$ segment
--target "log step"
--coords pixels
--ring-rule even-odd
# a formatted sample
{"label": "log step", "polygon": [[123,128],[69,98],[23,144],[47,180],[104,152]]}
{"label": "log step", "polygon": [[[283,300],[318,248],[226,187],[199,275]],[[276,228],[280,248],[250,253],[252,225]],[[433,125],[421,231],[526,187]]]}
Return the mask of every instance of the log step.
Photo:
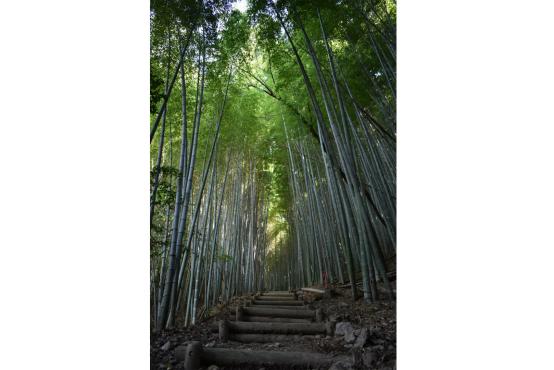
{"label": "log step", "polygon": [[260,296],[267,297],[294,297],[298,295],[295,293],[290,293],[274,294],[264,293],[260,293]]}
{"label": "log step", "polygon": [[245,303],[244,307],[258,307],[263,308],[284,309],[291,309],[295,310],[299,309],[302,310],[311,309],[309,305],[304,305],[300,306],[296,305],[297,306],[291,305],[283,305],[285,306],[279,305],[265,305],[253,304],[250,302],[246,302],[248,303]]}
{"label": "log step", "polygon": [[247,315],[256,316],[282,317],[295,318],[302,318],[315,319],[316,311],[314,310],[300,309],[300,310],[285,308],[287,309],[283,309],[260,307],[255,307],[251,306],[242,308],[243,313]]}
{"label": "log step", "polygon": [[304,305],[304,301],[284,300],[267,300],[269,301],[261,300],[253,300],[252,303],[254,305],[266,305],[287,306],[300,306]]}
{"label": "log step", "polygon": [[221,320],[219,323],[219,339],[223,341],[227,340],[229,338],[229,334],[244,333],[253,334],[321,334],[332,335],[334,334],[335,322],[317,323],[290,323],[268,322],[244,322],[238,321],[232,322],[225,320]]}
{"label": "log step", "polygon": [[239,333],[237,334],[229,334],[228,339],[226,340],[239,342],[244,343],[281,343],[300,342],[307,339],[312,340],[317,337],[314,335],[302,335],[296,334],[292,335],[280,334],[259,334]]}
{"label": "log step", "polygon": [[255,322],[279,322],[300,323],[309,323],[313,321],[310,319],[299,318],[281,317],[258,316],[243,315],[242,319],[240,320],[236,320],[234,321]]}
{"label": "log step", "polygon": [[272,301],[278,300],[281,301],[295,301],[298,299],[294,296],[268,296],[260,295],[262,296],[257,296],[256,295],[255,300]]}
{"label": "log step", "polygon": [[261,294],[268,295],[286,295],[293,294],[293,292],[289,291],[270,291],[266,292],[261,292]]}
{"label": "log step", "polygon": [[331,366],[334,362],[343,361],[353,362],[351,358],[346,356],[334,356],[326,354],[307,352],[285,352],[263,351],[237,350],[222,348],[204,348],[200,342],[193,342],[185,346],[180,346],[175,350],[175,354],[178,360],[184,360],[184,370],[198,370],[202,365],[235,366],[245,365],[262,366],[291,366],[314,367],[326,367]]}
{"label": "log step", "polygon": [[294,292],[286,293],[277,293],[267,292],[266,292],[259,293],[259,296],[270,297],[295,297],[298,295]]}

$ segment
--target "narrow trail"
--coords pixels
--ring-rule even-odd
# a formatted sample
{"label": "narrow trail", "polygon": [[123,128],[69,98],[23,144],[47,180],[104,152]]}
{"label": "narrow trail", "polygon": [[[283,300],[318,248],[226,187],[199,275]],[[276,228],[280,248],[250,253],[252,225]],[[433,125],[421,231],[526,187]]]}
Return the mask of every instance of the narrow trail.
{"label": "narrow trail", "polygon": [[380,302],[369,305],[347,299],[347,290],[336,289],[329,290],[305,288],[297,291],[281,291],[265,292],[234,298],[229,305],[212,317],[192,327],[157,338],[157,343],[161,345],[152,355],[158,358],[165,356],[166,361],[151,365],[153,369],[183,369],[187,370],[246,369],[394,369],[396,348],[395,331],[395,306],[387,302]]}

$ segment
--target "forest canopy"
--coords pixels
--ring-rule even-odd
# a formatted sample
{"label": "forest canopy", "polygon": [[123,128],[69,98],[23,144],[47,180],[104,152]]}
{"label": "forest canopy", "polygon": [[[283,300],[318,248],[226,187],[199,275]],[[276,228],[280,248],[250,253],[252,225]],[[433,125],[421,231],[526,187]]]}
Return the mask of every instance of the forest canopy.
{"label": "forest canopy", "polygon": [[[396,254],[396,2],[388,0],[304,0],[300,1],[248,0],[245,11],[238,10],[236,2],[225,0],[151,0],[150,108],[151,118],[151,300],[153,325],[159,329],[181,323],[186,325],[207,314],[212,306],[242,292],[322,283],[324,279],[343,282],[363,277],[363,298],[368,302],[378,298],[377,281],[387,282],[387,273]],[[352,283],[353,297],[357,296],[356,285]]]}

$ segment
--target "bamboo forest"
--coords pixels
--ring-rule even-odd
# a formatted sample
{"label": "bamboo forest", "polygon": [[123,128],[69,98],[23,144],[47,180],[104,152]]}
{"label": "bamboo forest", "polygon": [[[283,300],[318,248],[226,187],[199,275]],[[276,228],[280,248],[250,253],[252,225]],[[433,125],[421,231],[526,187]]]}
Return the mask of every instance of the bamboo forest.
{"label": "bamboo forest", "polygon": [[271,369],[396,369],[396,0],[150,0],[150,287],[151,365],[152,369]]}

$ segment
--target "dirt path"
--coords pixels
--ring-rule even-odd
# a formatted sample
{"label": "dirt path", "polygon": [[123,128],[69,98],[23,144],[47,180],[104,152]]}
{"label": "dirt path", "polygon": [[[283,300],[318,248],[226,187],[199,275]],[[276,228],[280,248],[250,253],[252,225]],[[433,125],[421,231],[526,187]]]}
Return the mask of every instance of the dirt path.
{"label": "dirt path", "polygon": [[[395,369],[396,359],[396,315],[394,303],[382,302],[363,304],[360,299],[352,303],[347,290],[334,288],[330,297],[319,299],[315,294],[299,292],[297,296],[280,291],[280,297],[266,293],[262,295],[234,298],[227,307],[223,307],[211,317],[189,328],[164,332],[151,337],[151,369],[183,369],[187,345],[198,341],[202,358],[197,369],[313,369]],[[311,364],[303,364],[303,359],[311,356]],[[237,307],[241,307],[238,314],[240,321],[236,321]],[[240,364],[229,365],[239,360]],[[274,365],[280,362],[284,365]],[[316,311],[320,313],[317,318]]]}

